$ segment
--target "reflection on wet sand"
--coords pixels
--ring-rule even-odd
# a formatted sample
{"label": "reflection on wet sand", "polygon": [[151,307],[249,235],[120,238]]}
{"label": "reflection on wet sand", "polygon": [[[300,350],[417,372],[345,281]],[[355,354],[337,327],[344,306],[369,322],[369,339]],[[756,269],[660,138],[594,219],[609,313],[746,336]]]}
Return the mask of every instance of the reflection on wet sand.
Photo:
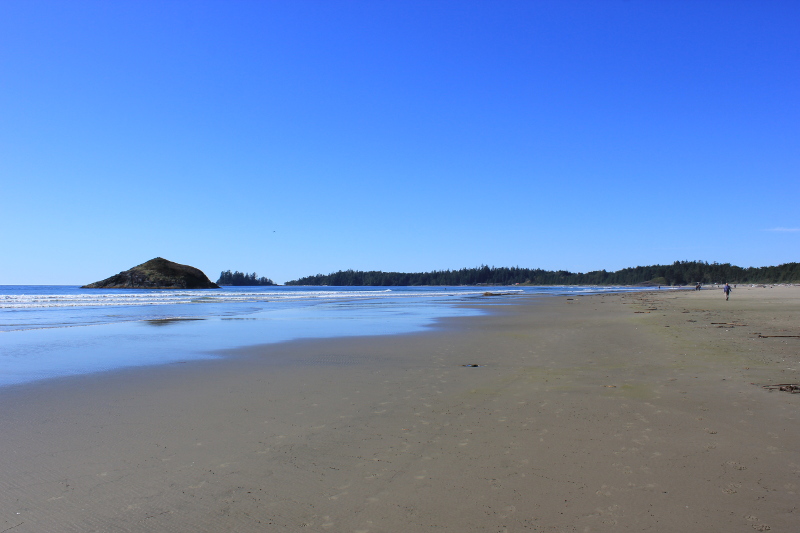
{"label": "reflection on wet sand", "polygon": [[164,326],[181,322],[185,322],[200,321],[205,320],[205,318],[185,318],[178,317],[174,318],[155,319],[143,321],[146,323],[153,326]]}

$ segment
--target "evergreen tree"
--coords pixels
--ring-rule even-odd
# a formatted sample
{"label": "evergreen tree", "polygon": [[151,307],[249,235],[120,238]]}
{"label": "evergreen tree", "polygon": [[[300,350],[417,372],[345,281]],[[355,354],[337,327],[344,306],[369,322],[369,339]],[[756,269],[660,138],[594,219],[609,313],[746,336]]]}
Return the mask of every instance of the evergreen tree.
{"label": "evergreen tree", "polygon": [[248,274],[237,271],[234,272],[228,271],[222,271],[219,278],[216,283],[221,286],[271,286],[276,285],[271,279],[264,277],[259,278],[255,272]]}

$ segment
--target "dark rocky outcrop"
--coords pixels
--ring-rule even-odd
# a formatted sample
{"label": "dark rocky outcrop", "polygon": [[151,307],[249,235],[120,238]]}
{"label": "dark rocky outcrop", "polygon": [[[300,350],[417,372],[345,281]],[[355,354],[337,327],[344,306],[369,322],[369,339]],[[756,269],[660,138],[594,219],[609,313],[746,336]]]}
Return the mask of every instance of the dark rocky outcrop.
{"label": "dark rocky outcrop", "polygon": [[103,280],[83,286],[82,288],[115,289],[195,289],[220,288],[214,283],[200,270],[190,266],[176,263],[158,257]]}

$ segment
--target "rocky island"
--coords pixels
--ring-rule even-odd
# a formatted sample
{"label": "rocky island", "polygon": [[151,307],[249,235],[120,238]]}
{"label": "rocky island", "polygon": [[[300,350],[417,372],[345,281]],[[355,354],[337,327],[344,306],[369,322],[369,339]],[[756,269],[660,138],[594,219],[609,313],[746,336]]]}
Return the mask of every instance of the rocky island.
{"label": "rocky island", "polygon": [[217,284],[212,282],[201,270],[187,265],[178,264],[162,258],[158,257],[103,280],[86,285],[81,288],[112,289],[197,289],[220,288]]}

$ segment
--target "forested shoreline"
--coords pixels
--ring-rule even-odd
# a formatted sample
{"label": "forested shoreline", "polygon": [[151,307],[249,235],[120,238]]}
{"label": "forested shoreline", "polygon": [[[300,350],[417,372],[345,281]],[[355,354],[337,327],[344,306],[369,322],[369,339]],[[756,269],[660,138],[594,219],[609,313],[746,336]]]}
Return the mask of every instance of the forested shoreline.
{"label": "forested shoreline", "polygon": [[325,275],[319,274],[286,282],[285,285],[375,286],[468,285],[663,285],[671,286],[692,284],[734,283],[783,283],[800,282],[800,263],[788,263],[776,266],[742,268],[728,263],[709,263],[702,261],[677,261],[670,265],[637,266],[610,272],[604,270],[582,273],[513,267],[481,267],[413,273],[347,270]]}
{"label": "forested shoreline", "polygon": [[216,283],[221,286],[270,286],[277,285],[271,279],[264,277],[258,277],[256,273],[248,274],[237,271],[233,272],[229,271],[222,271],[219,278]]}

